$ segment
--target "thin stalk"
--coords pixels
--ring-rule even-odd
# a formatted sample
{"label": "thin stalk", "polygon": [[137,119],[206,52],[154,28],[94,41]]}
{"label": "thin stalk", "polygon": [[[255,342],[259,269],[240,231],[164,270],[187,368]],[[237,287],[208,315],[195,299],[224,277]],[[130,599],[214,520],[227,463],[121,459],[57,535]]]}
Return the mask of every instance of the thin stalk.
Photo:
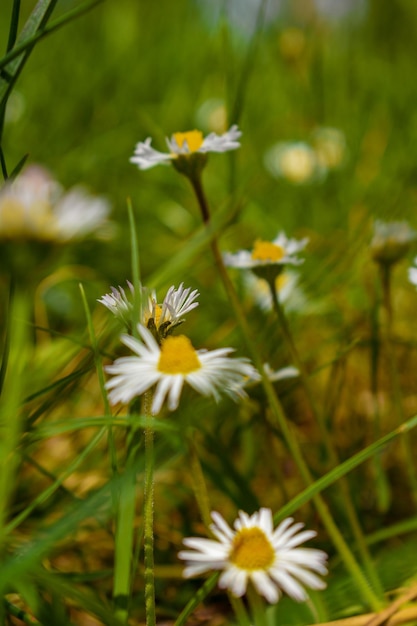
{"label": "thin stalk", "polygon": [[[379,264],[383,296],[383,304],[386,315],[386,346],[389,370],[391,381],[392,401],[401,424],[406,420],[402,400],[400,381],[393,334],[393,325],[394,315],[392,302],[391,277],[392,264],[384,263]],[[410,438],[409,433],[403,433],[402,442],[410,489],[415,508],[417,508],[417,471],[414,462],[414,455]]]}
{"label": "thin stalk", "polygon": [[247,611],[242,599],[237,597],[230,593],[228,593],[228,598],[233,610],[236,617],[237,623],[240,626],[251,626],[252,623],[250,619]]}
{"label": "thin stalk", "polygon": [[[381,358],[381,352],[380,348],[381,344],[378,314],[378,306],[377,302],[372,308],[371,315],[371,328],[370,351],[370,380],[373,408],[373,421],[374,439],[377,440],[381,435],[381,414],[378,395],[379,389],[379,379],[378,375]],[[375,474],[376,498],[378,511],[384,513],[388,510],[391,500],[391,492],[388,480],[382,462],[381,454],[377,454],[373,460],[373,467]]]}
{"label": "thin stalk", "polygon": [[[290,427],[283,409],[272,384],[265,372],[262,361],[235,289],[230,279],[217,244],[217,240],[213,237],[211,247],[220,277],[234,310],[235,315],[240,326],[253,362],[261,376],[262,383],[269,402],[270,407],[274,420],[278,425],[303,479],[307,486],[315,483],[303,456],[298,441]],[[382,605],[381,601],[370,587],[357,562],[334,520],[324,500],[319,494],[314,497],[314,502],[317,509],[330,537],[344,562],[346,567],[353,577],[364,600],[373,610],[378,611]],[[208,224],[210,217],[209,207],[202,187],[201,180],[190,179],[201,210],[204,222]]]}
{"label": "thin stalk", "polygon": [[254,626],[267,626],[267,622],[265,610],[265,603],[258,593],[255,589],[253,585],[249,582],[246,593],[251,610],[251,613]]}
{"label": "thin stalk", "polygon": [[210,513],[211,511],[206,483],[194,440],[190,437],[188,443],[190,455],[190,461],[191,470],[190,474],[192,482],[195,498],[200,511],[200,514],[204,524],[208,530],[212,522]]}
{"label": "thin stalk", "polygon": [[[322,412],[317,407],[311,387],[308,374],[300,357],[291,332],[282,306],[278,299],[274,281],[272,280],[267,282],[270,289],[274,310],[277,316],[286,342],[291,354],[294,364],[299,371],[301,381],[312,411],[321,433],[330,462],[332,468],[337,466],[341,463],[325,423]],[[384,592],[381,583],[366,542],[351,495],[349,483],[346,477],[342,477],[339,482],[340,487],[347,516],[359,553],[368,576],[381,598]]]}
{"label": "thin stalk", "polygon": [[10,24],[8,41],[7,46],[7,52],[9,52],[13,47],[15,43],[17,35],[19,18],[20,10],[20,4],[21,4],[20,0],[14,0],[13,3],[11,19]]}
{"label": "thin stalk", "polygon": [[[147,423],[145,430],[145,487],[144,496],[145,500],[144,511],[144,556],[145,602],[146,626],[155,626],[156,622],[155,609],[154,559],[154,534],[153,530],[154,518],[154,432],[151,424]],[[148,419],[151,415],[152,391],[147,391],[144,396],[144,414]]]}

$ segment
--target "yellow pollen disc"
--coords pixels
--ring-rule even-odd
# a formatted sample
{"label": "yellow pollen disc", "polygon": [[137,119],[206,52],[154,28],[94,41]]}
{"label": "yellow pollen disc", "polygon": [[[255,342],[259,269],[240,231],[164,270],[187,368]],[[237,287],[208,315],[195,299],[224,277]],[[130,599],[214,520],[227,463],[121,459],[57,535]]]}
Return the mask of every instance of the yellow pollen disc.
{"label": "yellow pollen disc", "polygon": [[173,133],[173,137],[181,150],[186,142],[190,153],[195,152],[199,150],[203,143],[203,135],[201,131],[195,130],[190,131]]}
{"label": "yellow pollen disc", "polygon": [[179,336],[168,336],[162,343],[160,356],[158,364],[158,370],[165,374],[181,374],[185,375],[201,368],[201,364],[197,354],[190,341],[186,336],[181,335]]}
{"label": "yellow pollen disc", "polygon": [[255,260],[275,262],[281,260],[285,255],[285,251],[282,247],[267,241],[260,240],[256,240],[254,246],[251,257]]}
{"label": "yellow pollen disc", "polygon": [[253,528],[244,528],[238,531],[233,541],[231,553],[229,558],[232,563],[241,569],[246,570],[257,570],[261,569],[266,570],[271,567],[275,559],[275,554],[272,546],[265,534],[261,529],[255,527]]}

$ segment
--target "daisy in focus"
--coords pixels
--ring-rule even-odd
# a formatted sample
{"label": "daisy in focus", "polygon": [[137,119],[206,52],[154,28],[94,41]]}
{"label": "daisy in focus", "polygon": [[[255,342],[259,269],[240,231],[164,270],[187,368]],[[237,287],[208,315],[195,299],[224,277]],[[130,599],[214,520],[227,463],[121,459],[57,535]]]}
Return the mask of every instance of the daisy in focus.
{"label": "daisy in focus", "polygon": [[[198,306],[199,291],[184,287],[182,282],[178,288],[170,287],[162,303],[158,303],[155,291],[141,287],[141,323],[151,331],[158,343],[169,334],[185,320],[181,318]],[[103,295],[98,301],[105,306],[128,327],[131,325],[131,319],[135,294],[133,285],[127,280],[129,290],[126,294],[125,289],[119,286],[119,288],[111,287],[111,293]]]}
{"label": "daisy in focus", "polygon": [[174,133],[171,138],[166,140],[169,151],[168,153],[159,152],[151,146],[152,139],[149,137],[143,142],[137,143],[134,154],[130,159],[131,162],[137,165],[139,169],[144,170],[151,168],[159,164],[174,161],[180,159],[186,159],[198,155],[205,155],[206,153],[213,152],[221,153],[236,149],[240,147],[239,139],[242,132],[238,129],[237,125],[233,125],[229,130],[220,135],[213,132],[204,137],[201,131],[195,130]]}
{"label": "daisy in focus", "polygon": [[183,335],[177,336],[168,335],[159,346],[150,330],[139,324],[138,329],[141,340],[128,335],[122,335],[121,341],[137,355],[122,357],[106,368],[106,372],[114,376],[107,382],[106,387],[109,391],[109,399],[112,404],[129,404],[133,398],[140,396],[155,385],[151,411],[154,415],[158,414],[166,399],[169,411],[175,410],[178,406],[184,382],[204,396],[212,396],[217,401],[222,393],[237,399],[246,396],[243,386],[246,380],[257,376],[257,372],[246,358],[229,358],[232,348],[223,348],[211,351],[194,349],[189,338]]}
{"label": "daisy in focus", "polygon": [[0,240],[47,241],[61,243],[91,235],[108,236],[110,223],[106,220],[111,209],[109,203],[103,198],[90,196],[82,187],[71,189],[66,193],[45,169],[39,166],[29,166],[13,181],[7,182],[0,190]]}
{"label": "daisy in focus", "polygon": [[308,237],[300,240],[286,238],[285,232],[280,232],[272,242],[259,239],[255,241],[254,245],[252,250],[241,250],[234,254],[226,253],[223,256],[225,265],[241,269],[247,269],[251,270],[261,278],[274,282],[274,289],[276,278],[284,269],[288,265],[298,265],[304,262],[297,255],[300,251],[304,249],[308,242]]}
{"label": "daisy in focus", "polygon": [[243,596],[250,580],[258,593],[271,603],[276,603],[284,592],[299,603],[308,599],[304,586],[313,589],[323,589],[327,585],[315,574],[326,575],[327,554],[321,550],[297,547],[316,535],[315,531],[300,531],[303,527],[302,523],[293,523],[293,518],[287,518],[274,530],[271,509],[262,508],[251,516],[241,511],[232,529],[218,512],[213,512],[211,530],[217,540],[202,538],[186,538],[183,542],[186,547],[192,549],[181,551],[178,555],[185,563],[184,577],[189,577],[201,574],[211,570],[222,570],[218,584],[220,588],[229,590],[237,597]]}

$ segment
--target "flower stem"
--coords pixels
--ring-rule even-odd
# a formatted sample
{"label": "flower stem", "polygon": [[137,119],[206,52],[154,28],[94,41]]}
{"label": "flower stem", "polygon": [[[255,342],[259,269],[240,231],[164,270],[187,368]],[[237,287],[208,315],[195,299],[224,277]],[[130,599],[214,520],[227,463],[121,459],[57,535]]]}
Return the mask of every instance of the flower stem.
{"label": "flower stem", "polygon": [[[144,496],[145,500],[144,507],[144,554],[145,568],[144,572],[145,584],[145,602],[146,626],[155,626],[156,622],[155,609],[154,559],[154,534],[153,530],[154,516],[154,433],[152,427],[148,421],[145,428],[145,485]],[[144,396],[143,408],[145,416],[149,419],[151,415],[152,391],[147,391]]]}
{"label": "flower stem", "polygon": [[209,530],[211,522],[209,498],[206,483],[197,451],[195,442],[190,436],[188,442],[191,460],[190,464],[191,468],[190,474],[193,486],[193,488],[197,504],[199,508],[202,519],[205,526]]}
{"label": "flower stem", "polygon": [[228,595],[230,603],[232,607],[235,614],[237,623],[241,626],[251,626],[252,623],[250,619],[245,606],[241,598],[239,598],[230,593]]}
{"label": "flower stem", "polygon": [[[321,433],[329,460],[332,468],[340,464],[340,460],[325,423],[322,412],[317,407],[311,387],[308,374],[301,359],[288,324],[287,319],[282,306],[278,299],[274,281],[270,280],[268,283],[270,290],[274,309],[277,316],[286,342],[295,365],[299,371],[301,381],[312,411]],[[376,569],[370,554],[354,504],[352,500],[349,483],[346,477],[341,477],[339,483],[348,520],[366,571],[369,578],[380,596],[383,597],[383,589]]]}
{"label": "flower stem", "polygon": [[247,588],[247,596],[248,600],[251,610],[252,618],[254,626],[267,626],[267,621],[265,611],[265,603],[253,586],[250,581]]}
{"label": "flower stem", "polygon": [[[392,401],[401,424],[406,420],[402,400],[398,369],[393,332],[393,312],[391,288],[391,276],[392,264],[384,263],[379,263],[383,297],[383,304],[386,315],[386,322],[385,326],[386,334],[386,348],[389,371],[392,384]],[[417,508],[417,475],[409,433],[404,433],[402,440],[404,455],[412,497],[415,508]]]}
{"label": "flower stem", "polygon": [[[234,310],[235,315],[240,326],[253,361],[261,376],[262,383],[267,396],[272,414],[279,427],[297,466],[307,486],[313,484],[314,480],[304,459],[298,442],[289,424],[275,390],[264,369],[262,361],[235,289],[230,279],[215,238],[211,242],[211,247],[220,277]],[[359,590],[364,600],[374,611],[378,611],[382,604],[369,585],[349,547],[332,517],[327,505],[321,495],[314,496],[314,502],[328,533],[345,564],[348,570],[356,582]],[[208,224],[210,217],[209,207],[202,187],[201,180],[190,179],[200,207],[204,223]]]}

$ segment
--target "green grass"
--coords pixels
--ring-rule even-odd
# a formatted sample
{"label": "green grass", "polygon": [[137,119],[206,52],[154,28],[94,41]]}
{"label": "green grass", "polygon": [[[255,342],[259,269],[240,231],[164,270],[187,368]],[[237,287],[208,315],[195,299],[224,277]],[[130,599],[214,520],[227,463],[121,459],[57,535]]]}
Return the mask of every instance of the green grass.
{"label": "green grass", "polygon": [[[17,80],[0,76],[0,102],[9,102],[1,136],[2,170],[15,175],[23,161],[45,165],[66,189],[79,184],[110,200],[115,231],[111,240],[86,239],[52,251],[16,241],[0,241],[1,334],[0,473],[0,622],[7,624],[31,623],[31,615],[44,625],[145,624],[144,517],[144,482],[150,480],[149,463],[154,464],[154,570],[157,623],[184,624],[205,607],[208,623],[234,623],[233,609],[245,622],[245,609],[216,587],[216,578],[183,580],[177,555],[184,537],[204,534],[204,489],[211,507],[232,523],[239,509],[252,513],[261,506],[271,507],[277,522],[290,514],[318,532],[314,545],[329,552],[328,588],[300,606],[287,597],[264,613],[255,610],[256,624],[308,624],[361,614],[390,603],[401,588],[414,584],[416,515],[406,451],[415,449],[414,421],[417,413],[415,317],[417,294],[406,275],[416,251],[415,241],[391,272],[393,319],[387,319],[378,267],[370,253],[374,219],[405,220],[416,230],[417,131],[415,66],[417,43],[417,6],[406,0],[369,0],[365,14],[334,23],[288,2],[284,11],[270,20],[261,14],[253,38],[228,17],[226,1],[210,21],[200,1],[105,0],[94,5],[66,0],[33,2],[5,0],[0,9],[0,40],[4,56],[29,38],[24,65],[20,55],[0,65]],[[238,356],[247,356],[278,369],[291,363],[290,349],[274,313],[260,310],[237,269],[228,274],[237,291],[240,313],[236,316],[232,288],[221,280],[212,252],[214,240],[223,252],[250,248],[256,238],[271,240],[283,228],[289,237],[310,237],[298,274],[303,306],[285,307],[289,328],[338,459],[335,469],[328,461],[314,413],[299,381],[251,385],[248,399],[236,404],[226,397],[218,404],[184,388],[179,408],[151,420],[136,403],[129,411],[108,406],[102,367],[128,352],[118,339],[123,328],[96,299],[130,279],[156,289],[160,301],[171,284],[198,288],[200,305],[182,328],[197,348],[234,347]],[[228,125],[238,123],[243,133],[239,151],[210,155],[202,179],[213,219],[206,229],[189,181],[169,166],[142,171],[129,162],[136,143],[152,136],[155,149],[166,150],[165,137],[188,128],[211,132],[207,101],[223,102]],[[322,178],[299,185],[269,174],[263,156],[276,142],[311,141],[317,127],[337,127],[346,137],[346,155],[341,165]],[[351,572],[321,511],[321,497],[365,578],[370,575],[347,518],[341,481],[346,479],[384,597],[372,581],[367,588]],[[154,430],[154,449],[145,446],[144,429]],[[9,268],[19,266],[21,271],[15,286]],[[297,450],[308,468],[309,479],[298,464]],[[255,356],[246,335],[245,323],[255,341]]]}

